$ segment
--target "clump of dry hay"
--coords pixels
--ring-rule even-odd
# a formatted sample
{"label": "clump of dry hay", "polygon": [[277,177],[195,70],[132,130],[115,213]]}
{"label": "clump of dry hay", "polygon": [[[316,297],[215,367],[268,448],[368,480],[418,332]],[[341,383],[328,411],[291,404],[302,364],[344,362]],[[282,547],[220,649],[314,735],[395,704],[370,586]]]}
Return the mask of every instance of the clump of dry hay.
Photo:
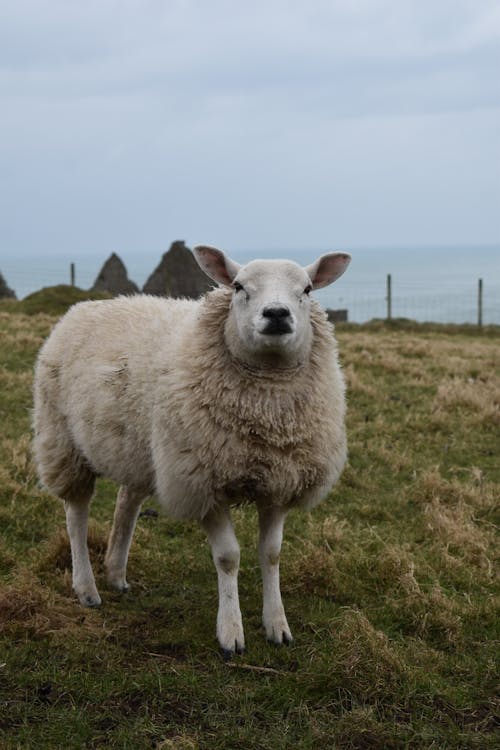
{"label": "clump of dry hay", "polygon": [[68,599],[57,594],[51,586],[46,586],[28,570],[24,569],[18,573],[15,583],[2,589],[0,593],[0,633],[8,634],[17,639],[27,635],[31,638],[49,635],[66,638],[71,631],[80,637],[87,631],[101,630],[101,625],[90,615],[82,615]]}
{"label": "clump of dry hay", "polygon": [[495,563],[498,559],[495,528],[488,518],[497,505],[496,486],[492,483],[486,481],[481,471],[474,467],[468,471],[470,477],[468,481],[462,482],[455,478],[445,479],[437,468],[424,472],[417,480],[411,490],[411,498],[421,505],[424,522],[423,526],[426,537],[432,544],[446,570],[458,570],[469,573],[471,580],[478,576],[485,580],[491,581],[495,570]]}
{"label": "clump of dry hay", "polygon": [[470,423],[496,426],[500,424],[500,378],[493,375],[487,378],[462,378],[456,376],[442,380],[438,386],[433,405],[433,423],[439,423],[445,421],[451,409],[466,413],[466,419]]}

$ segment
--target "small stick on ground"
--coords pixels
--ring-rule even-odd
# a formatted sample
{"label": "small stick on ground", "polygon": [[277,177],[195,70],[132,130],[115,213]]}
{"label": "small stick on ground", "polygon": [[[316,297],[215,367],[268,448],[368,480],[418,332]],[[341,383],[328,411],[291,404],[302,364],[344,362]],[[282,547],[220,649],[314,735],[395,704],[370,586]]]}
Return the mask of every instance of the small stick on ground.
{"label": "small stick on ground", "polygon": [[245,670],[253,671],[261,673],[277,674],[281,675],[284,672],[271,668],[258,666],[234,662],[226,662],[226,666]]}

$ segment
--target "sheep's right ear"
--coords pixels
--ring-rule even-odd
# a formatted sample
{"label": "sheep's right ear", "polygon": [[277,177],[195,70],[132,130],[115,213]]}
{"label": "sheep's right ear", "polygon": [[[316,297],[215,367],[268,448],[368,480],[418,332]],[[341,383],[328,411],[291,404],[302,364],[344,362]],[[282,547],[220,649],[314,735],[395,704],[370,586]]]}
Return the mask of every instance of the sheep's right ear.
{"label": "sheep's right ear", "polygon": [[226,285],[230,286],[241,267],[240,265],[226,257],[223,252],[213,247],[207,246],[195,246],[193,252],[195,257],[202,270],[213,280],[220,284]]}

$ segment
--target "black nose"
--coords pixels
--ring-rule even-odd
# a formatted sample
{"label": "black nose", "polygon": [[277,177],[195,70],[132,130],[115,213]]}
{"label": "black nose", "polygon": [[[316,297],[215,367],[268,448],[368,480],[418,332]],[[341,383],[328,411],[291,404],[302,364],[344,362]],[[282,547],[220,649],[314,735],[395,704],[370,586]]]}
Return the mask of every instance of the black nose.
{"label": "black nose", "polygon": [[285,306],[269,306],[264,308],[262,312],[263,317],[276,320],[285,318],[289,316],[290,312],[289,308]]}
{"label": "black nose", "polygon": [[290,333],[292,332],[291,321],[292,319],[290,309],[284,305],[277,304],[266,306],[262,311],[262,316],[267,319],[266,327],[263,332],[266,335],[280,335]]}

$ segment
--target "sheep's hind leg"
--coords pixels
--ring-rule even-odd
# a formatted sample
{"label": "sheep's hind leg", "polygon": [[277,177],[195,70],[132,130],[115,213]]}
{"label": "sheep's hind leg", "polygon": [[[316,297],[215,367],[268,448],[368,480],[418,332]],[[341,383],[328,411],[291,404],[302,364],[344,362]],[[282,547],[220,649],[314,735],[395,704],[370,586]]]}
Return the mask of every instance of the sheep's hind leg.
{"label": "sheep's hind leg", "polygon": [[108,542],[105,564],[108,585],[122,592],[129,591],[129,585],[126,580],[126,570],[129,552],[136,523],[144,497],[125,486],[121,486],[118,493],[112,528]]}
{"label": "sheep's hind leg", "polygon": [[238,575],[240,556],[240,551],[228,508],[218,508],[209,512],[201,523],[208,537],[218,577],[219,604],[217,620],[217,637],[225,659],[230,659],[235,653],[242,653],[244,649],[244,635],[238,595]]}
{"label": "sheep's hind leg", "polygon": [[279,645],[291,643],[293,639],[288,624],[281,598],[279,575],[279,560],[283,535],[283,530],[286,513],[282,508],[274,507],[259,507],[259,558],[261,567],[263,583],[263,623],[268,641]]}
{"label": "sheep's hind leg", "polygon": [[93,607],[101,606],[101,599],[97,590],[88,551],[87,541],[89,509],[92,495],[76,500],[65,500],[66,523],[71,547],[72,564],[73,588],[82,606]]}

